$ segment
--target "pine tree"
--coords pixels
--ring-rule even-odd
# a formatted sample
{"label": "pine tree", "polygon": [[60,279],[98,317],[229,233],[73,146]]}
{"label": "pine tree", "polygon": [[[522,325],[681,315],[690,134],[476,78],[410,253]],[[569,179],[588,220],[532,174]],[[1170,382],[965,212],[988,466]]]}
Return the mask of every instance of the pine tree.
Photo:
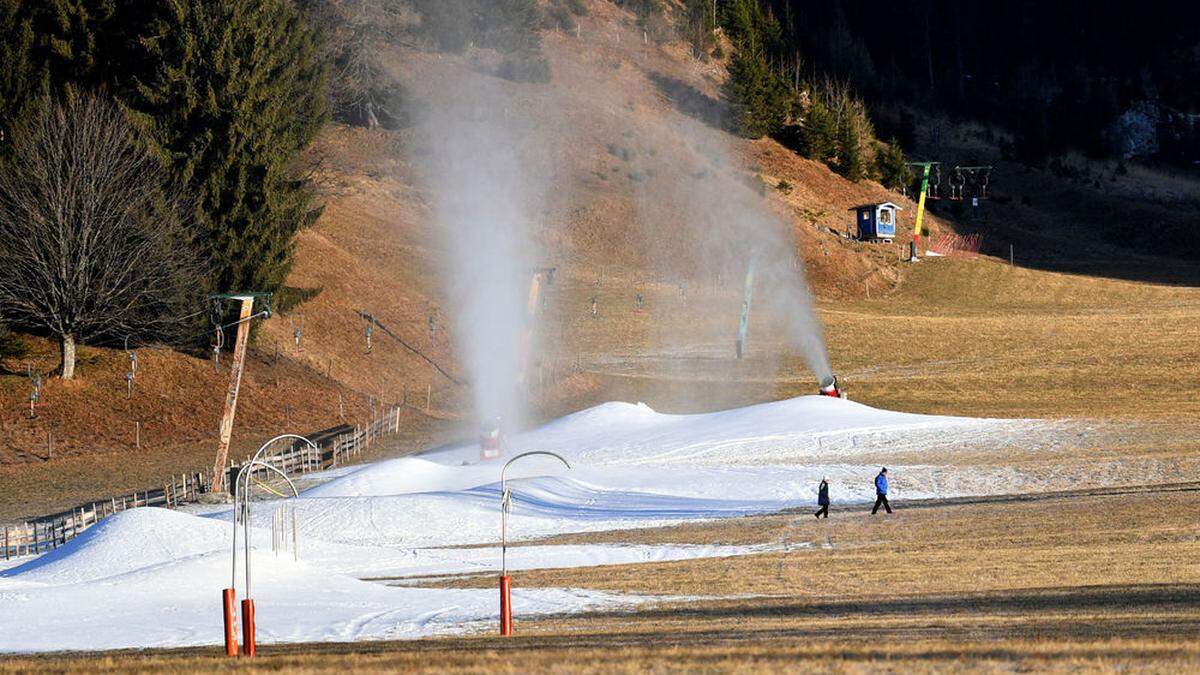
{"label": "pine tree", "polygon": [[113,20],[115,13],[114,0],[0,0],[0,133],[9,134],[22,119],[34,113],[37,104],[68,91],[93,88],[106,80],[109,73],[119,71],[122,53],[119,46],[124,36],[120,26]]}
{"label": "pine tree", "polygon": [[904,153],[896,139],[892,140],[882,151],[877,153],[876,162],[880,183],[889,189],[898,190],[910,183],[912,179],[911,171],[905,163]]}
{"label": "pine tree", "polygon": [[801,134],[805,157],[828,164],[836,155],[837,139],[837,128],[836,121],[832,113],[819,97],[814,97],[809,104]]}
{"label": "pine tree", "polygon": [[[7,135],[24,115],[30,103],[35,100],[41,79],[34,61],[33,49],[36,36],[32,28],[33,21],[22,0],[0,0],[0,64],[4,64],[0,71],[0,133]],[[0,142],[0,148],[6,147],[8,143]]]}
{"label": "pine tree", "polygon": [[837,141],[837,172],[851,181],[857,182],[868,176],[868,168],[864,154],[864,139],[860,129],[858,117],[852,114],[844,115],[838,128]]}
{"label": "pine tree", "polygon": [[782,28],[772,14],[766,10],[761,0],[729,0],[721,4],[718,13],[719,23],[736,47],[740,49],[750,47],[763,50],[767,55],[779,55],[783,49]]}
{"label": "pine tree", "polygon": [[314,34],[291,0],[160,0],[138,41],[146,68],[136,75],[127,103],[150,131],[161,152],[194,197],[197,238],[210,258],[211,288],[224,291],[239,290],[277,291],[282,285],[291,266],[292,240],[297,231],[316,219],[305,187],[289,172],[291,163],[319,131],[327,116],[324,88],[325,66]]}
{"label": "pine tree", "polygon": [[728,67],[729,77],[725,87],[725,96],[730,105],[732,127],[735,132],[747,138],[758,138],[779,131],[786,122],[791,108],[791,91],[780,75],[769,66],[761,50],[750,48],[742,48],[737,51]]}

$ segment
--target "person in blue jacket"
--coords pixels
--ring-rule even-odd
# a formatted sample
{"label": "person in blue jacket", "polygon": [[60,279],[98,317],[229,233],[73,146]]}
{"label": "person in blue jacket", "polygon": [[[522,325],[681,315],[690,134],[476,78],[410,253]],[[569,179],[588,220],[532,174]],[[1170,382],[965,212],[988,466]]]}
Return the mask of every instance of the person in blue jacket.
{"label": "person in blue jacket", "polygon": [[824,516],[827,520],[830,502],[829,495],[829,491],[828,478],[824,476],[818,487],[818,501],[819,509],[813,514],[818,519]]}
{"label": "person in blue jacket", "polygon": [[886,467],[882,467],[875,479],[875,483],[877,498],[871,513],[873,516],[882,504],[888,514],[893,512],[887,499],[888,485],[887,475],[888,471]]}

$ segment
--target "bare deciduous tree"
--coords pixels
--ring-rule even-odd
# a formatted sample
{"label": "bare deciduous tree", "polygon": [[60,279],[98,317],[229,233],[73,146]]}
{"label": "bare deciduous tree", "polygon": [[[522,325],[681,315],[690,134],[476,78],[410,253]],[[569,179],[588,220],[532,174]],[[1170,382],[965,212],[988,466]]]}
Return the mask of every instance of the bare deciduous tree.
{"label": "bare deciduous tree", "polygon": [[188,237],[180,219],[183,212],[165,170],[138,142],[133,128],[115,104],[95,97],[79,95],[41,105],[43,112],[13,133],[11,158],[0,167],[0,315],[18,325],[51,333],[61,344],[63,380],[74,378],[76,342],[129,335],[142,339],[170,340],[177,337],[200,290]]}

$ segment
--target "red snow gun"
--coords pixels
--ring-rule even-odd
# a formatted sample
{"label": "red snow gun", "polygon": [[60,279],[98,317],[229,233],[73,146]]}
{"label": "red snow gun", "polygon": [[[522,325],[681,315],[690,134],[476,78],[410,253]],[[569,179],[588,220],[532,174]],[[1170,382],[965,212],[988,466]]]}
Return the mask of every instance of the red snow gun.
{"label": "red snow gun", "polygon": [[486,460],[500,457],[504,449],[504,440],[501,428],[501,422],[500,418],[495,418],[489,423],[485,424],[481,430],[479,442],[480,448],[480,460]]}
{"label": "red snow gun", "polygon": [[838,381],[836,377],[831,375],[823,379],[820,383],[819,394],[823,396],[827,396],[837,398],[846,398],[845,394],[838,385]]}

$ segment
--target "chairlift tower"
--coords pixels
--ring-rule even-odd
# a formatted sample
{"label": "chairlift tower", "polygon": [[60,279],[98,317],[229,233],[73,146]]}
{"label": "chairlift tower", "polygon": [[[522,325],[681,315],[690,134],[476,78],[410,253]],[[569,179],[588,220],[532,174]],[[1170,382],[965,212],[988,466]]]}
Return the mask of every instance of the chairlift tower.
{"label": "chairlift tower", "polygon": [[940,162],[906,162],[907,166],[919,167],[921,171],[921,184],[915,220],[913,240],[910,245],[910,261],[918,261],[918,252],[923,223],[923,219],[931,169],[937,166],[940,183]]}
{"label": "chairlift tower", "polygon": [[748,264],[744,281],[743,296],[735,346],[735,353],[736,359],[741,360],[745,353],[748,329],[754,285],[755,269],[755,262],[752,258]]}
{"label": "chairlift tower", "polygon": [[[241,293],[217,294],[208,297],[217,305],[225,301],[235,301],[240,304],[238,320],[233,323],[217,327],[217,334],[222,336],[224,329],[236,326],[237,330],[229,382],[219,432],[219,442],[212,470],[211,485],[212,492],[225,492],[225,473],[224,468],[227,460],[242,374],[244,367],[251,321],[256,318],[268,318],[270,314],[270,293],[260,292],[239,292]],[[262,308],[258,313],[253,312],[256,299],[261,299]]]}

